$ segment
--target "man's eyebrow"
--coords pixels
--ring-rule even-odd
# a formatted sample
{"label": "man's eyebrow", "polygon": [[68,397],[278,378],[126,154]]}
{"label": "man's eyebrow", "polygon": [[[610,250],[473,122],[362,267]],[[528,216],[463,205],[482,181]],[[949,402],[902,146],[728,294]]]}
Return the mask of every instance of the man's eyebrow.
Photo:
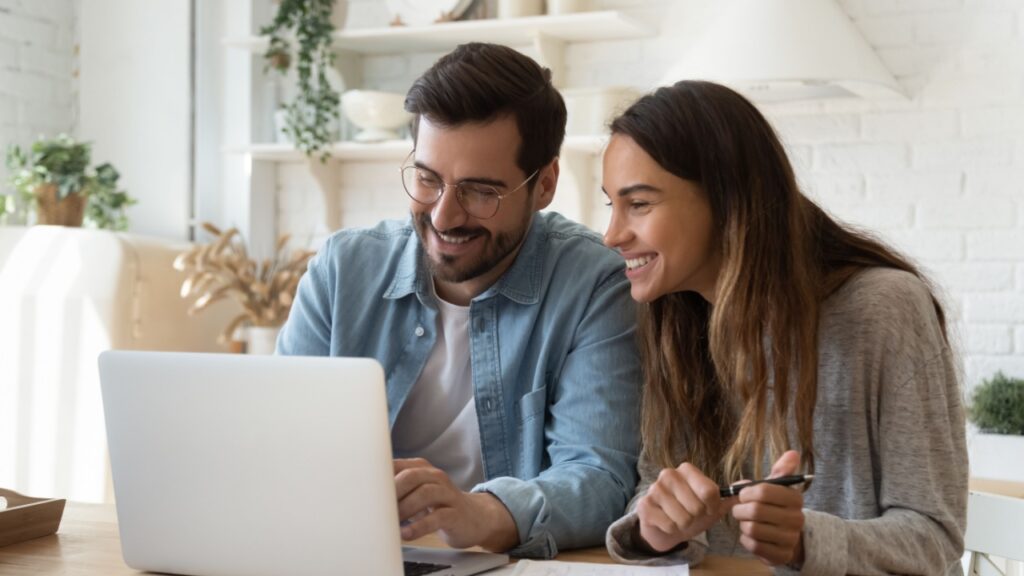
{"label": "man's eyebrow", "polygon": [[[480,176],[482,177],[469,177],[461,179],[457,182],[458,184],[470,182],[488,185],[501,188],[506,188],[507,184],[503,181],[504,180]],[[439,173],[421,161],[415,159],[413,165],[420,169],[426,170],[440,179]]]}

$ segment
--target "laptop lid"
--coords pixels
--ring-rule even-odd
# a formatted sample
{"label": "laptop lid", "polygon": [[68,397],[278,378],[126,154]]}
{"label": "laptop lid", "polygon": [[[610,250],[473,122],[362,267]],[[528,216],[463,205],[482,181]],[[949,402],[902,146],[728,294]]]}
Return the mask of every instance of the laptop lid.
{"label": "laptop lid", "polygon": [[371,359],[288,357],[111,351],[98,358],[121,542],[126,563],[136,569],[184,574],[221,575],[277,575],[402,574],[401,548],[383,375],[380,365]]}

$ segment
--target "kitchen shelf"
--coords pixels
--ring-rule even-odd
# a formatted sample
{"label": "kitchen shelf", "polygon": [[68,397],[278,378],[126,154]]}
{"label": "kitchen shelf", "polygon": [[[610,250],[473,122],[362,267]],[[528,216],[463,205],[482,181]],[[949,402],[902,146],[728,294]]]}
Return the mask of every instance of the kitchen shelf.
{"label": "kitchen shelf", "polygon": [[[337,142],[329,148],[330,157],[328,161],[350,162],[357,161],[401,161],[413,148],[412,140],[393,140],[371,143],[347,142]],[[289,144],[279,143],[261,143],[245,147],[229,148],[225,152],[236,154],[248,154],[255,160],[278,162],[294,162],[306,160],[305,154]],[[599,154],[609,138],[605,135],[571,135],[566,137],[563,146],[563,154],[567,152],[577,152],[585,154]]]}
{"label": "kitchen shelf", "polygon": [[[599,11],[559,15],[548,15],[503,19],[485,19],[439,23],[426,26],[403,26],[363,29],[344,29],[333,33],[335,48],[363,54],[391,54],[415,51],[447,50],[463,43],[485,39],[489,42],[508,45],[528,44],[541,37],[563,42],[575,42],[637,38],[651,35],[655,33],[650,27],[617,11]],[[266,37],[252,36],[240,38],[229,38],[224,40],[225,45],[257,52],[265,51],[268,41]]]}

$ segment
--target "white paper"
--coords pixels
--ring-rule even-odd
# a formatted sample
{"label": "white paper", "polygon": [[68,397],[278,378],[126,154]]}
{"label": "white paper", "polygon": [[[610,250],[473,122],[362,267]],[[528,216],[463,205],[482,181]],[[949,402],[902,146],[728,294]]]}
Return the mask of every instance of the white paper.
{"label": "white paper", "polygon": [[606,564],[554,561],[542,561],[520,560],[515,566],[513,576],[687,576],[689,572],[689,565],[662,566],[654,567],[617,564]]}

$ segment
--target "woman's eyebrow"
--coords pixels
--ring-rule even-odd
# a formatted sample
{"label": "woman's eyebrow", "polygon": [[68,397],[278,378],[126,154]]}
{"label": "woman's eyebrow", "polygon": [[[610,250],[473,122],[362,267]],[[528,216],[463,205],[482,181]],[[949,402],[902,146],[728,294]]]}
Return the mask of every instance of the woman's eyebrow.
{"label": "woman's eyebrow", "polygon": [[[661,193],[662,190],[654,186],[643,183],[637,183],[619,189],[617,192],[617,197],[625,197],[634,193],[645,192]],[[610,196],[606,189],[602,185],[601,190],[606,196]]]}

